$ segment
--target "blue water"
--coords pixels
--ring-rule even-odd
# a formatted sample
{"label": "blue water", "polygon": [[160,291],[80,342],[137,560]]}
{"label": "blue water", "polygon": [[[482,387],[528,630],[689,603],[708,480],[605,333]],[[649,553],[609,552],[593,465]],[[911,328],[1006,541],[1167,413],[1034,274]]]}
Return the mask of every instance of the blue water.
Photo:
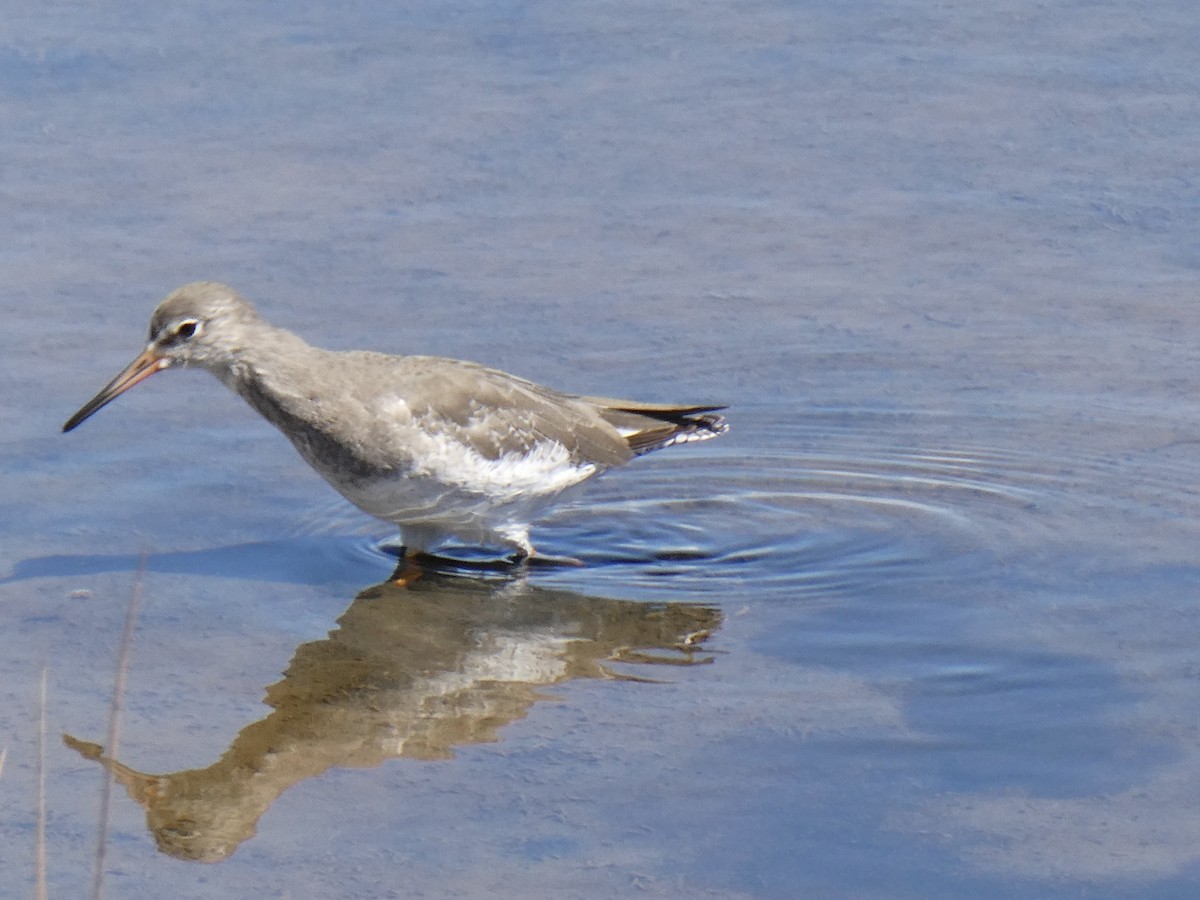
{"label": "blue water", "polygon": [[[0,50],[2,236],[0,473],[1,865],[13,895],[33,893],[42,669],[45,664],[46,869],[51,896],[84,896],[92,881],[104,773],[116,774],[103,872],[109,896],[548,897],[1183,897],[1198,889],[1196,691],[1200,413],[1194,394],[1199,86],[1192,39],[1200,14],[1187,4],[1012,3],[973,9],[922,4],[422,5],[51,4],[7,15]],[[515,578],[427,577],[407,591],[387,586],[389,530],[348,508],[239,400],[201,372],[158,375],[65,437],[60,424],[140,349],[152,306],[174,286],[200,277],[231,282],[273,320],[320,344],[471,358],[584,394],[731,404],[728,436],[642,458],[544,517],[532,535],[540,550],[584,561]],[[145,558],[114,762],[102,764],[121,628]]]}

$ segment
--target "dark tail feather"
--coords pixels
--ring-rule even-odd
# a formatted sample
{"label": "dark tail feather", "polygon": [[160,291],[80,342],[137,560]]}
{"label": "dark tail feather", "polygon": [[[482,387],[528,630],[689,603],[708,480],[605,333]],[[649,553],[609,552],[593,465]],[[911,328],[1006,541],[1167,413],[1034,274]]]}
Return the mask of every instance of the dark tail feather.
{"label": "dark tail feather", "polygon": [[598,405],[602,416],[619,430],[636,456],[677,444],[710,439],[725,433],[729,428],[724,416],[718,414],[725,406],[680,406],[664,404],[646,404],[595,398],[589,398]]}

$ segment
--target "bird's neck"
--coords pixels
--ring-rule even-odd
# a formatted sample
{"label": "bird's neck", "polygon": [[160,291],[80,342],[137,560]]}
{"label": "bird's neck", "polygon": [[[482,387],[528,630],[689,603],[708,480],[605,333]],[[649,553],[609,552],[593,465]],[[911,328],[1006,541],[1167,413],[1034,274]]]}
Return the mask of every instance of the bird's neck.
{"label": "bird's neck", "polygon": [[303,397],[320,377],[320,366],[316,358],[327,352],[313,347],[292,332],[264,325],[256,329],[252,340],[245,341],[221,367],[212,369],[213,374],[267,419],[277,425],[289,416],[296,401]]}

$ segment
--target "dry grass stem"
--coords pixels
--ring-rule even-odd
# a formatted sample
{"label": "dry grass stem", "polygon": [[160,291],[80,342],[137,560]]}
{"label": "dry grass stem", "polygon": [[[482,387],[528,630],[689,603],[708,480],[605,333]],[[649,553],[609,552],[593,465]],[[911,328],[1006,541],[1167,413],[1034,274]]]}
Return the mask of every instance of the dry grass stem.
{"label": "dry grass stem", "polygon": [[37,814],[35,860],[35,897],[39,900],[47,900],[46,855],[46,825],[47,815],[46,792],[46,754],[48,669],[44,663],[41,670],[40,689],[40,709],[38,735],[37,778]]}
{"label": "dry grass stem", "polygon": [[[116,759],[119,751],[120,720],[134,629],[140,605],[148,554],[143,552],[140,558],[128,606],[117,657],[116,669],[109,711],[108,726],[105,746],[108,759]],[[108,769],[102,767],[103,776],[97,844],[91,896],[95,900],[102,900],[106,849],[109,824],[112,777]]]}

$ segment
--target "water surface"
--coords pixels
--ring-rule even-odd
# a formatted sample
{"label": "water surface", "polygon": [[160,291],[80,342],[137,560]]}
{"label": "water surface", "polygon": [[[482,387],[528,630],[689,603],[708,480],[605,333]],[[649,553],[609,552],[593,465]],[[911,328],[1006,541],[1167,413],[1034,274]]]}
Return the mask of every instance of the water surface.
{"label": "water surface", "polygon": [[[10,17],[0,49],[5,207],[0,382],[3,392],[0,752],[0,864],[17,895],[33,889],[36,839],[40,671],[46,666],[46,841],[50,896],[84,896],[92,879],[102,777],[116,776],[104,876],[110,896],[1184,897],[1198,885],[1196,708],[1200,407],[1194,399],[1197,81],[1188,4],[1035,4],[1014,0],[971,11],[914,4],[475,6],[110,5],[103,14],[55,4]],[[508,579],[430,577],[407,591],[389,585],[388,532],[344,506],[267,425],[203,373],[162,374],[63,437],[60,423],[139,350],[151,307],[178,283],[224,279],[315,343],[471,358],[580,393],[732,404],[730,435],[639,459],[537,524],[538,547],[585,562]],[[146,566],[116,749],[104,746],[120,632],[142,553]]]}

